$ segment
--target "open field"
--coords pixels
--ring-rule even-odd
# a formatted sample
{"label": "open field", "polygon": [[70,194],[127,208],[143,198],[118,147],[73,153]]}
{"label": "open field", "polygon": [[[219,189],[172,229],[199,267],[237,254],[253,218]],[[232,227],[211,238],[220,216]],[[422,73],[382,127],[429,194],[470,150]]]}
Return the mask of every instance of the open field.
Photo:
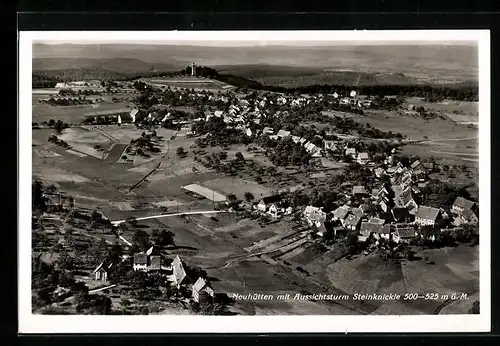
{"label": "open field", "polygon": [[[287,261],[301,265],[312,277],[351,293],[367,294],[372,293],[418,293],[425,294],[430,292],[442,294],[463,293],[473,294],[477,292],[479,283],[478,248],[461,245],[455,248],[429,249],[421,251],[417,251],[416,256],[422,260],[396,262],[383,260],[375,253],[367,255],[359,255],[350,260],[344,259],[335,262],[336,255],[330,251],[322,254],[314,254],[310,248],[294,251],[281,258]],[[371,314],[385,314],[389,311],[400,314],[433,314],[443,304],[443,300],[435,300],[425,301],[421,299],[414,301],[389,302],[387,306],[383,305]],[[463,309],[468,304],[455,302],[457,310]],[[434,260],[434,265],[426,263]],[[473,301],[469,300],[470,306]]]}
{"label": "open field", "polygon": [[368,124],[381,130],[395,133],[399,132],[412,140],[424,141],[421,143],[404,145],[401,149],[401,153],[409,155],[418,155],[424,158],[434,157],[438,163],[459,165],[464,164],[473,167],[477,165],[478,153],[478,132],[477,128],[472,128],[465,125],[458,124],[448,118],[442,119],[438,118],[427,121],[423,118],[406,115],[401,115],[395,112],[383,111],[370,111],[367,115],[355,117],[355,120],[361,123]]}
{"label": "open field", "polygon": [[227,195],[233,194],[237,196],[240,200],[244,200],[244,195],[246,191],[252,193],[256,200],[266,196],[270,195],[271,191],[272,190],[258,183],[241,179],[228,177],[223,178],[210,180],[202,183],[205,186],[209,187],[211,186],[215,189]]}
{"label": "open field", "polygon": [[152,84],[154,86],[161,88],[184,88],[198,90],[219,90],[224,89],[230,86],[222,82],[215,80],[203,78],[189,77],[183,78],[148,78],[142,79],[144,82]]}
{"label": "open field", "polygon": [[395,112],[387,111],[370,111],[364,116],[359,116],[353,120],[364,124],[368,123],[374,127],[384,131],[391,131],[395,133],[399,132],[413,140],[425,140],[423,139],[435,140],[465,138],[473,138],[477,137],[477,129],[466,127],[468,126],[459,125],[449,119],[441,119],[437,118],[426,121],[425,119],[418,117],[414,117],[406,115],[401,115]]}

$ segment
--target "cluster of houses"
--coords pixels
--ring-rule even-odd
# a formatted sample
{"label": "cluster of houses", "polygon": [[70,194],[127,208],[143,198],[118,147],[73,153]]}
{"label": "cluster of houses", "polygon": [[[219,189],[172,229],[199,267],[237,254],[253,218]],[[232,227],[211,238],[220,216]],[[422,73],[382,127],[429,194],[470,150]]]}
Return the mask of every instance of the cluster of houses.
{"label": "cluster of houses", "polygon": [[[199,276],[195,281],[187,273],[184,261],[177,255],[169,263],[163,257],[160,250],[157,247],[153,246],[146,251],[135,253],[132,259],[132,267],[133,271],[139,271],[147,273],[159,273],[165,276],[166,283],[179,289],[183,287],[191,290],[192,298],[195,302],[199,301],[200,294],[204,292],[214,299],[215,291],[205,279]],[[113,263],[101,262],[92,273],[95,281],[108,281],[116,265]],[[129,258],[124,256],[123,261]]]}
{"label": "cluster of houses", "polygon": [[[330,232],[335,236],[338,232],[357,233],[359,241],[365,241],[370,237],[391,239],[396,242],[405,242],[419,234],[416,230],[426,227],[439,229],[447,225],[460,226],[467,224],[478,224],[478,209],[477,204],[462,197],[457,197],[451,209],[447,212],[442,208],[425,205],[421,190],[425,186],[426,174],[426,169],[419,161],[415,161],[408,168],[399,163],[386,169],[382,169],[381,175],[388,175],[390,183],[380,183],[379,188],[370,189],[361,185],[355,185],[344,193],[348,202],[328,213],[317,207],[307,206],[303,213],[303,217],[319,236],[324,236]],[[349,187],[350,183],[346,183],[343,187]]]}

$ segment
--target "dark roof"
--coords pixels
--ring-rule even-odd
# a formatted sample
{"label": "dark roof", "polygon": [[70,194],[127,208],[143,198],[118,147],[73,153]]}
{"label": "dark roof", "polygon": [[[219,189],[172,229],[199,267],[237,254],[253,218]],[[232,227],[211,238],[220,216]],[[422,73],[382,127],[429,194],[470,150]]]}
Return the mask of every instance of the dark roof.
{"label": "dark roof", "polygon": [[262,198],[260,202],[265,203],[263,204],[276,203],[280,201],[281,201],[282,197],[281,195],[273,195],[275,196],[270,196]]}
{"label": "dark roof", "polygon": [[427,220],[431,220],[435,221],[440,213],[440,209],[431,207],[421,206],[420,206],[417,211],[415,216],[418,218],[426,219]]}
{"label": "dark roof", "polygon": [[355,226],[359,223],[361,219],[358,217],[352,214],[350,214],[345,220],[345,225],[351,226]]}
{"label": "dark roof", "polygon": [[146,264],[147,266],[147,261],[148,257],[146,253],[138,253],[134,254],[134,264]]}
{"label": "dark roof", "polygon": [[101,270],[105,271],[105,268],[102,266],[104,266],[104,262],[101,262],[92,273],[93,274],[94,274],[99,271]]}
{"label": "dark roof", "polygon": [[462,197],[457,197],[453,205],[454,206],[462,208],[467,208],[472,209],[473,205],[474,207],[475,202],[468,200]]}
{"label": "dark roof", "polygon": [[420,161],[418,160],[414,161],[411,165],[412,170],[413,169],[420,165]]}
{"label": "dark roof", "polygon": [[383,228],[383,224],[378,223],[374,223],[367,221],[361,223],[360,233],[368,235],[372,233],[381,233]]}

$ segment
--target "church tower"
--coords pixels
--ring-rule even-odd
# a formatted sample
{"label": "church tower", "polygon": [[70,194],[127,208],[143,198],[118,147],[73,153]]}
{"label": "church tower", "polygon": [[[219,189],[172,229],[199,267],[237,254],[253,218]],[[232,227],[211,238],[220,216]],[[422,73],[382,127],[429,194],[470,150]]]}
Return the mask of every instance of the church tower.
{"label": "church tower", "polygon": [[196,76],[196,66],[194,62],[191,64],[191,76]]}

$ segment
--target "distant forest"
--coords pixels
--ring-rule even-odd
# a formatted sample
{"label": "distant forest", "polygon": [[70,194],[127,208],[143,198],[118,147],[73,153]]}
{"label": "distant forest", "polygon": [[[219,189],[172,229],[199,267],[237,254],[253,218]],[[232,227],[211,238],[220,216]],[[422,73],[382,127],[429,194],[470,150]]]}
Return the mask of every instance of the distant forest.
{"label": "distant forest", "polygon": [[[465,83],[460,84],[434,85],[360,85],[355,87],[360,95],[381,96],[398,95],[406,97],[422,97],[432,101],[447,99],[463,101],[478,101],[478,95],[479,89],[477,84]],[[180,71],[170,71],[162,72],[154,71],[137,74],[123,73],[101,69],[76,69],[54,70],[42,70],[33,72],[33,88],[54,88],[57,82],[86,79],[113,80],[132,81],[140,78],[155,77],[172,77],[191,74],[191,67],[189,66]],[[314,94],[318,93],[329,94],[336,92],[340,94],[348,94],[354,87],[350,85],[341,84],[311,85],[296,87],[286,87],[262,84],[256,81],[226,73],[220,73],[215,69],[203,66],[196,66],[196,76],[214,79],[243,89],[250,89],[286,93]]]}

